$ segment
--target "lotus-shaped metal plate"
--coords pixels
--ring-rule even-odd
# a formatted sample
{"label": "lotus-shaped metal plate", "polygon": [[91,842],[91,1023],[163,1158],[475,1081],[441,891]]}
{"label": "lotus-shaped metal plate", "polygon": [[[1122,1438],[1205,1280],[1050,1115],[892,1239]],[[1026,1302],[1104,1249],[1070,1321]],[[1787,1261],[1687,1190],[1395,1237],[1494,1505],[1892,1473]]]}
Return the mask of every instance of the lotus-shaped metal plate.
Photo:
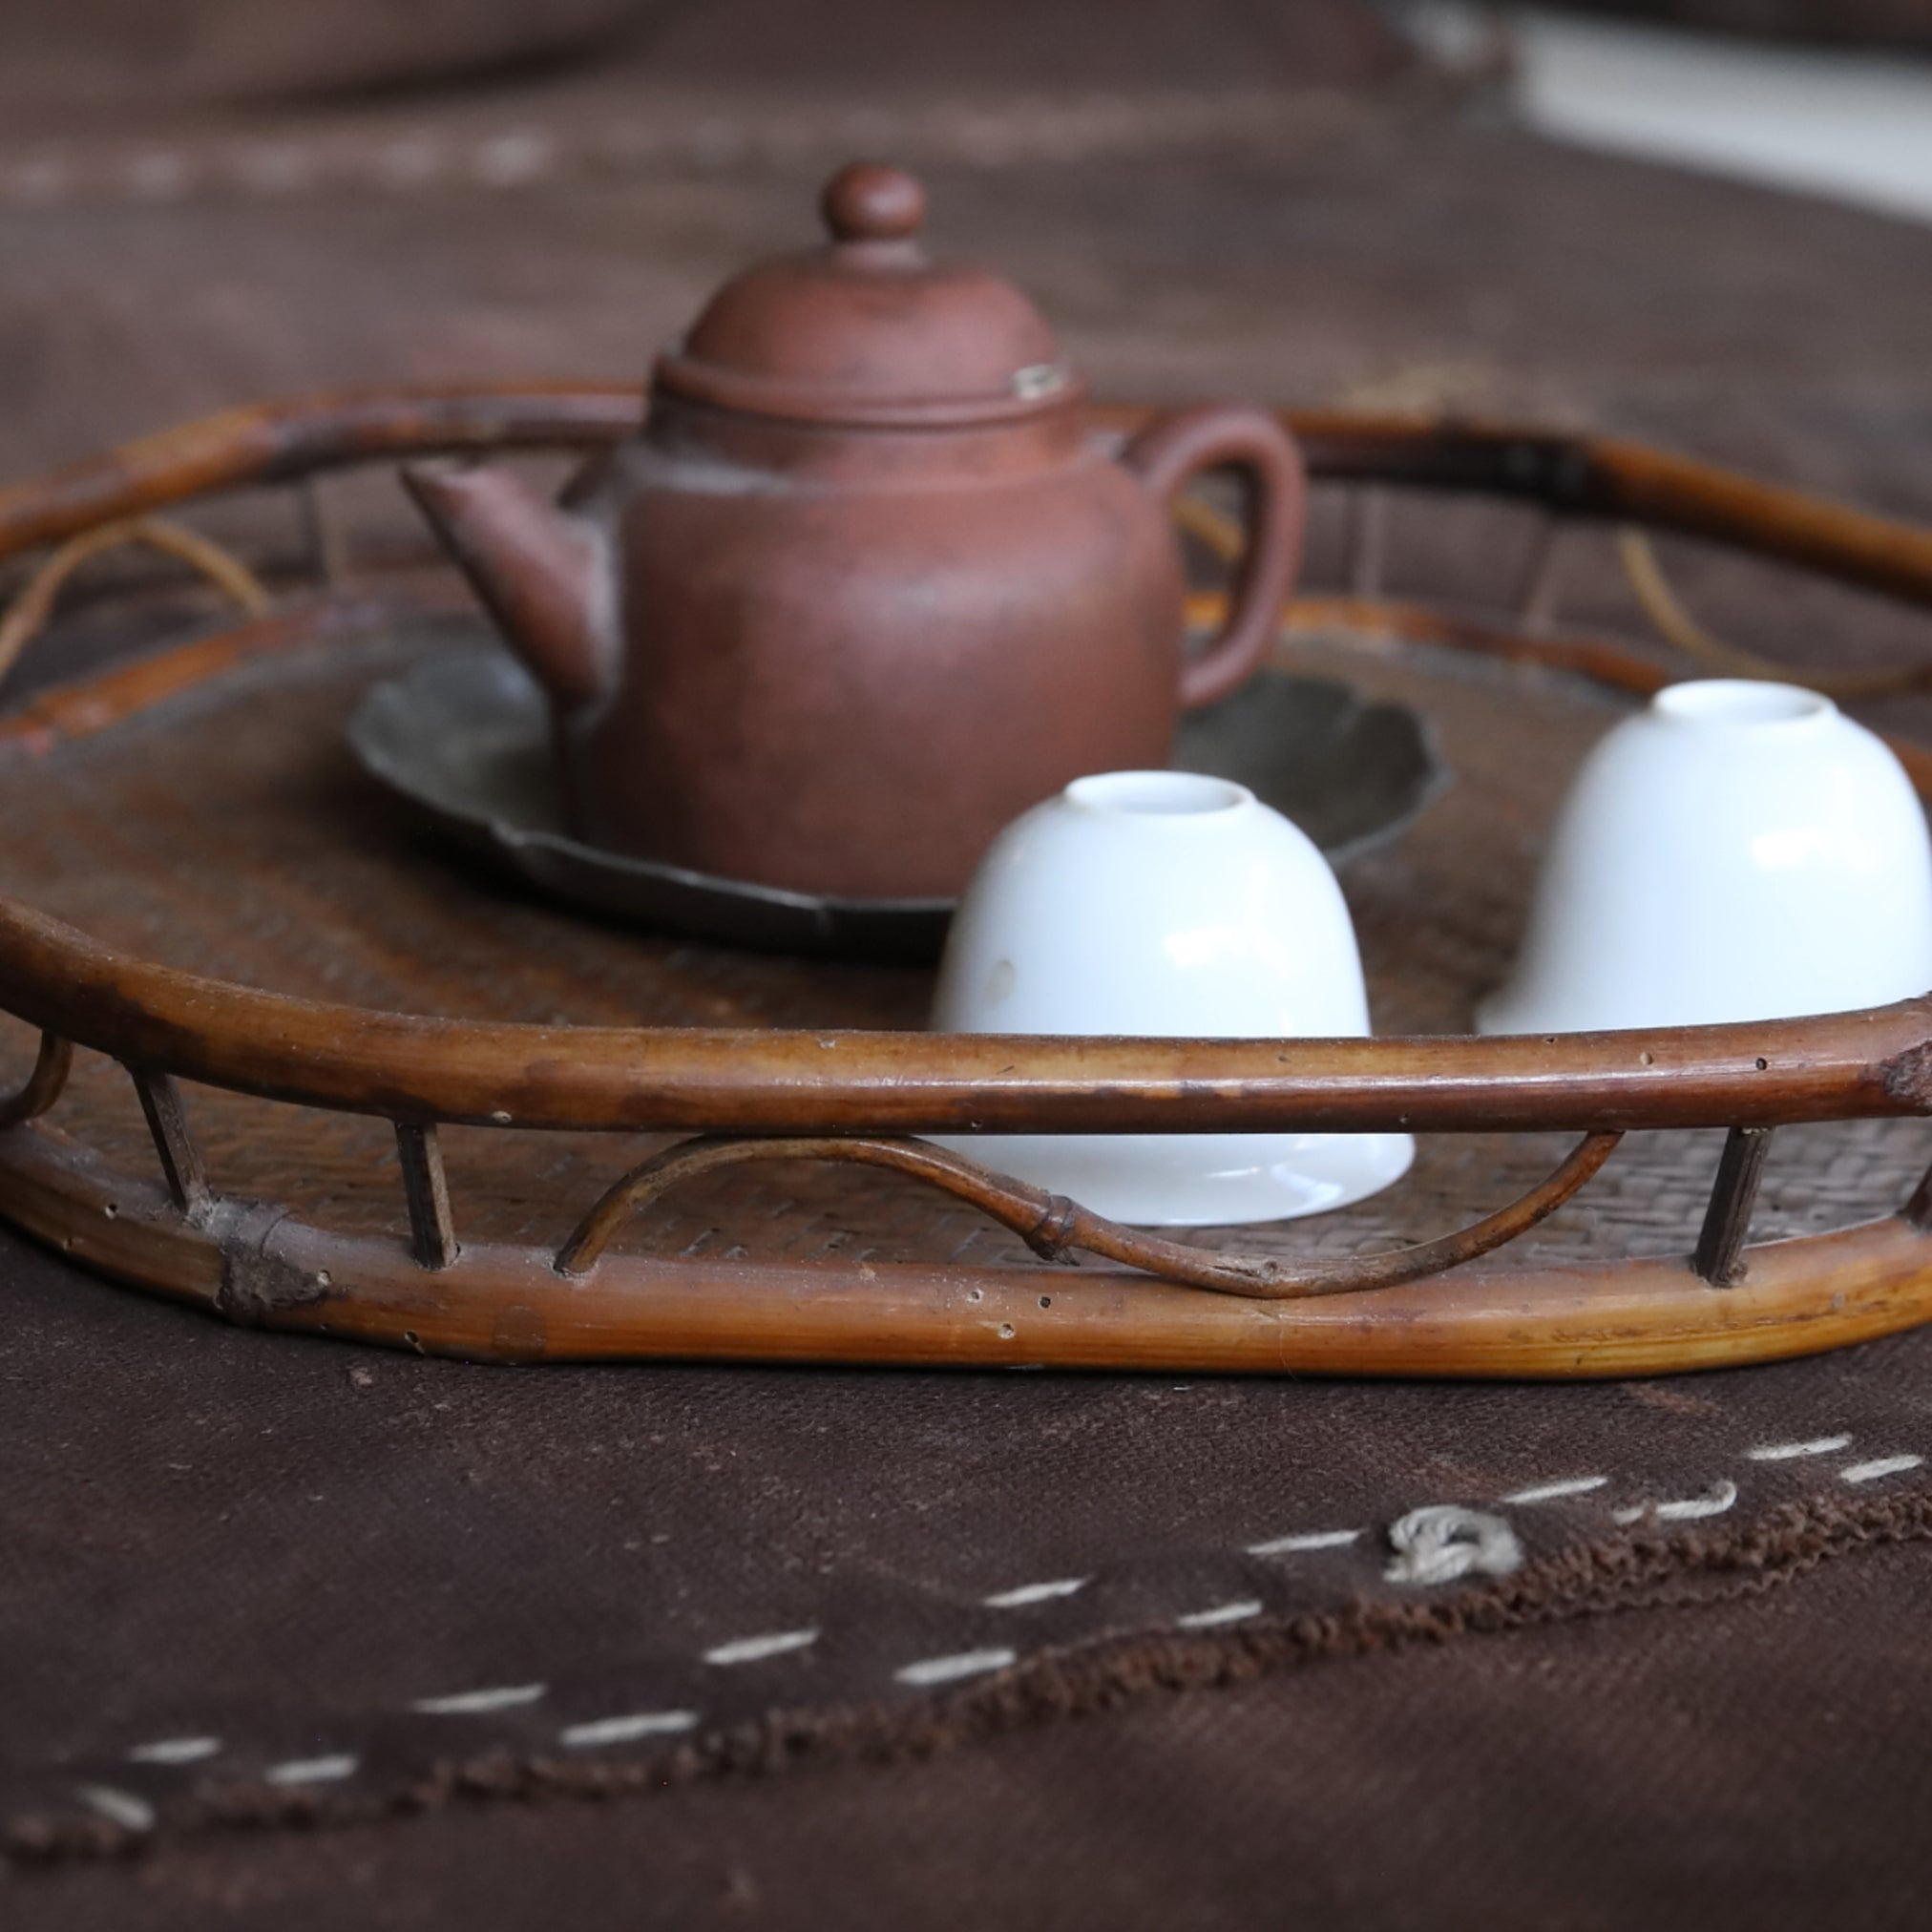
{"label": "lotus-shaped metal plate", "polygon": [[[441,652],[370,689],[348,727],[351,746],[367,769],[469,844],[554,897],[582,909],[656,929],[776,949],[915,960],[936,956],[951,914],[951,900],[826,898],[711,876],[584,845],[567,835],[542,695],[503,650],[490,644]],[[1396,836],[1448,781],[1426,721],[1403,705],[1365,701],[1343,682],[1270,669],[1259,674],[1230,699],[1184,718],[1176,738],[1175,766],[1237,780],[1299,825],[1338,866]]]}

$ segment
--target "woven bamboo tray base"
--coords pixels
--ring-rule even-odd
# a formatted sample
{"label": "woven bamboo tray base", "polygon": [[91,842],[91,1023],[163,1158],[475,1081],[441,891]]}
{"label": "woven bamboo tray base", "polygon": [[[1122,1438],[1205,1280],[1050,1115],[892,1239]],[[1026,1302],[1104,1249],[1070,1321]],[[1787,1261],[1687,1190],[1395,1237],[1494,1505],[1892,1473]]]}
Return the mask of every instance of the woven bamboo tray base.
{"label": "woven bamboo tray base", "polygon": [[[70,690],[0,736],[0,806],[13,830],[0,857],[3,889],[132,954],[224,979],[353,1005],[485,1020],[660,1025],[919,1028],[931,986],[924,970],[802,960],[642,935],[561,914],[469,861],[405,816],[346,751],[343,727],[365,688],[429,651],[475,642],[480,625],[469,615],[394,598],[332,610],[266,657],[178,650],[131,707],[126,674]],[[1541,832],[1577,760],[1628,702],[1563,673],[1337,634],[1295,637],[1281,661],[1414,705],[1434,721],[1455,784],[1398,844],[1354,865],[1343,879],[1360,934],[1378,1031],[1465,1032],[1474,1000],[1502,976],[1519,930]],[[697,1179],[630,1223],[612,1251],[662,1257],[1027,1267],[1050,1290],[1058,1276],[970,1207],[893,1174],[783,1161]],[[194,1087],[187,1105],[213,1184],[225,1197],[278,1202],[319,1228],[405,1242],[409,1229],[389,1124]],[[1409,1178],[1358,1208],[1274,1228],[1196,1230],[1200,1245],[1253,1252],[1343,1257],[1430,1237],[1486,1214],[1545,1177],[1571,1143],[1560,1135],[1425,1136]],[[1723,1137],[1716,1131],[1629,1135],[1591,1186],[1489,1265],[1503,1269],[1686,1255],[1696,1237]],[[662,1139],[446,1127],[443,1138],[455,1221],[466,1242],[556,1248],[590,1201]],[[1784,1129],[1775,1139],[1752,1229],[1755,1241],[1822,1232],[1893,1212],[1932,1158],[1932,1122],[1891,1119]],[[51,1123],[130,1175],[152,1173],[155,1150],[124,1071],[86,1052]],[[6,1019],[4,1046],[15,1079],[32,1064],[33,1035]]]}

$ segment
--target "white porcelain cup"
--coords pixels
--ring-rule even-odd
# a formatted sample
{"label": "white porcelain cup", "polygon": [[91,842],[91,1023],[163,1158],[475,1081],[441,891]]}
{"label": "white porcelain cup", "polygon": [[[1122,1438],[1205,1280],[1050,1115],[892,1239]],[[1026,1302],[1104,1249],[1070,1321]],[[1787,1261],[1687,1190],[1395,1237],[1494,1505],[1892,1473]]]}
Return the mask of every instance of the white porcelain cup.
{"label": "white porcelain cup", "polygon": [[1840,714],[1828,699],[1796,685],[1724,680],[1681,683],[1659,692],[1645,712],[1619,724],[1587,757],[1557,819],[1536,888],[1526,936],[1510,980],[1480,1009],[1483,1033],[1554,1032],[1737,1021],[1853,1010],[1932,990],[1932,855],[1922,808],[1898,760],[1876,735]]}
{"label": "white porcelain cup", "polygon": [[[1331,869],[1310,838],[1239,785],[1218,778],[1169,771],[1128,771],[1083,778],[1018,819],[996,839],[958,905],[941,968],[932,1023],[937,1031],[1238,1038],[1361,1037],[1370,1031],[1365,988],[1352,922]],[[1397,1180],[1414,1159],[1411,1138],[1398,1134],[968,1136],[941,1142],[985,1166],[1065,1195],[1104,1217],[1127,1223],[1204,1226],[1301,1216],[1358,1200]]]}

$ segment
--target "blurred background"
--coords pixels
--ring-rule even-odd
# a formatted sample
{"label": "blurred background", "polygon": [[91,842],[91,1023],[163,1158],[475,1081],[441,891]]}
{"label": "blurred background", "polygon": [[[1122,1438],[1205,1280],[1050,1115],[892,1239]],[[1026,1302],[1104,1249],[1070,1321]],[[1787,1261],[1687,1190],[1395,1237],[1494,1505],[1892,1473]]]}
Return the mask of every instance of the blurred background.
{"label": "blurred background", "polygon": [[12,0],[0,14],[0,474],[10,479],[169,421],[266,394],[338,385],[535,375],[636,379],[721,276],[752,256],[811,239],[818,180],[857,152],[907,160],[929,178],[935,248],[992,260],[1030,289],[1103,395],[1205,395],[1538,418],[1641,433],[1892,510],[1931,515],[1932,0],[1630,0],[1586,8],[1491,8],[1446,0]]}

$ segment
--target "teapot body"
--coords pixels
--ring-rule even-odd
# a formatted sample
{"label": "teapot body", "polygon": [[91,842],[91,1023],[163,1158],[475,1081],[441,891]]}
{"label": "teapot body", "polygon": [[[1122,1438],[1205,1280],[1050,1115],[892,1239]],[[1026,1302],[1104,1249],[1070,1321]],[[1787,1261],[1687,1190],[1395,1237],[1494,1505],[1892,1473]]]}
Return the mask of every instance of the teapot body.
{"label": "teapot body", "polygon": [[737,420],[660,398],[646,434],[609,462],[583,512],[606,528],[616,574],[615,657],[603,693],[557,715],[558,745],[576,831],[590,842],[709,873],[822,895],[899,898],[953,895],[1000,826],[1082,773],[1167,762],[1184,643],[1184,581],[1162,503],[1085,433],[1077,409],[1021,428],[841,436],[793,425]]}
{"label": "teapot body", "polygon": [[[900,170],[854,162],[825,187],[826,245],[750,267],[719,289],[690,329],[657,359],[648,421],[638,438],[595,461],[553,509],[508,469],[407,469],[403,479],[504,635],[547,690],[573,829],[588,842],[701,872],[826,897],[949,898],[1002,825],[1082,774],[1166,764],[1176,709],[1225,696],[1266,654],[1298,558],[1306,480],[1282,425],[1263,410],[1207,405],[1156,421],[1114,458],[1087,436],[1081,384],[1024,296],[986,270],[931,262],[918,243],[924,191]],[[1224,630],[1184,662],[1185,587],[1167,504],[1195,472],[1220,466],[1245,478],[1248,538]]]}

